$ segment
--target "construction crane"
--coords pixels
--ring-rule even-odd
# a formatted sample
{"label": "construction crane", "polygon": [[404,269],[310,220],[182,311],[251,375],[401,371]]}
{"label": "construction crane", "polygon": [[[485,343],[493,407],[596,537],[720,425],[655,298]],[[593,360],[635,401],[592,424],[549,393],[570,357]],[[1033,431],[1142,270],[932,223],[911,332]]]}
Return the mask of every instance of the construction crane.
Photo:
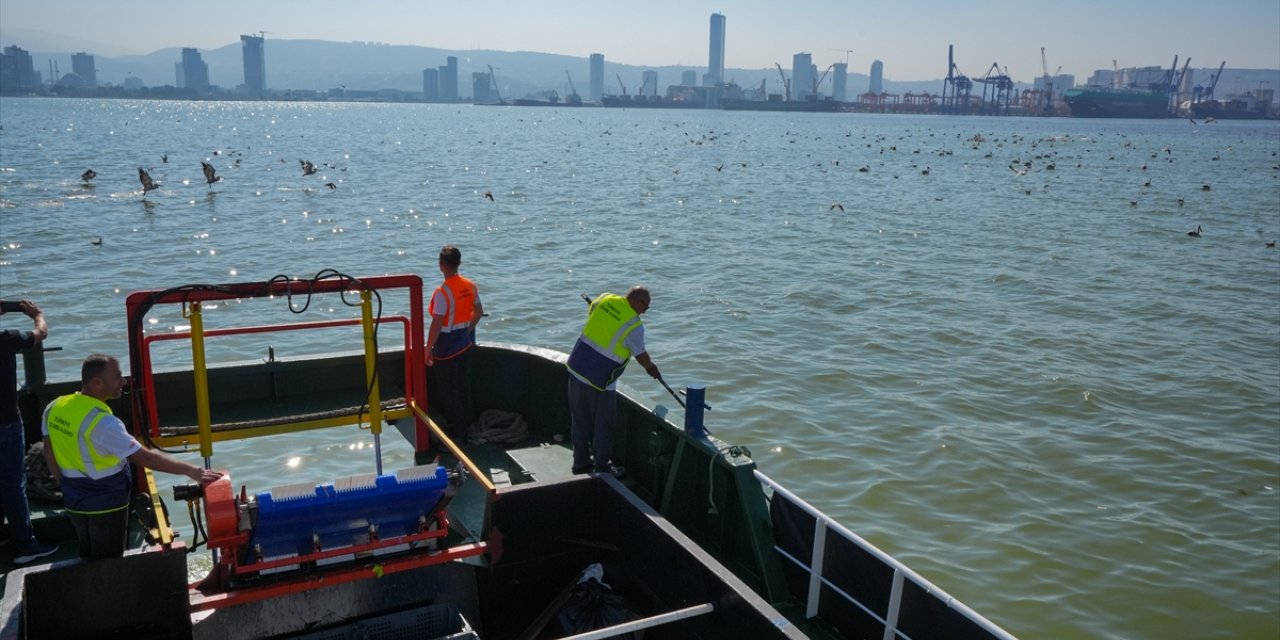
{"label": "construction crane", "polygon": [[500,93],[494,72],[494,68],[490,65],[487,65],[489,72],[491,82],[494,88],[495,94],[498,100],[498,104],[503,104],[503,100]]}
{"label": "construction crane", "polygon": [[788,79],[779,63],[775,62],[775,64],[781,77],[784,89],[783,96],[784,100],[791,100],[791,89],[790,80]]}
{"label": "construction crane", "polygon": [[834,66],[833,64],[827,67],[824,71],[815,81],[813,87],[813,92],[814,100],[817,100],[818,93],[818,89],[822,82]]}
{"label": "construction crane", "polygon": [[623,97],[626,97],[628,95],[624,84],[619,73],[614,73],[620,85]]}
{"label": "construction crane", "polygon": [[565,71],[571,93],[566,97],[566,103],[573,105],[581,105],[582,101],[580,96],[576,90],[571,77],[567,69]]}

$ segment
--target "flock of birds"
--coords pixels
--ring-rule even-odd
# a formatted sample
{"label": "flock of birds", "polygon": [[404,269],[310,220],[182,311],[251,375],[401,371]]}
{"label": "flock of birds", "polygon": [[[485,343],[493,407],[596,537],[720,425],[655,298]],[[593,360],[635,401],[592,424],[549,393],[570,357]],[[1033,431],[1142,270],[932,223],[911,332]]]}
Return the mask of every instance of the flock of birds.
{"label": "flock of birds", "polygon": [[[1063,158],[1054,150],[1036,152],[1034,159],[1040,162],[1039,171],[1044,172],[1054,172]],[[1031,159],[1016,158],[1008,165],[1008,169],[1019,178],[1028,177],[1036,167]],[[159,188],[162,184],[153,179],[147,168],[138,167],[138,178],[142,188],[142,197],[145,202],[148,193]],[[224,180],[217,173],[217,168],[208,161],[201,160],[201,170],[209,192],[213,193],[213,185]],[[709,131],[697,138],[691,137],[686,130],[685,135],[690,143],[698,146],[709,145],[730,132]],[[874,141],[864,144],[867,149],[873,148],[873,142],[880,144],[879,155],[898,151],[898,145],[881,135],[876,135]],[[299,166],[303,177],[315,175],[321,170],[309,160],[299,159]],[[1173,150],[1167,145],[1158,152],[1150,152],[1150,162],[1158,159],[1173,162]],[[934,172],[929,164],[911,162],[910,167],[922,176],[929,176]],[[991,141],[998,150],[1006,143],[1013,145],[1028,142],[1019,135],[1008,139]],[[964,140],[976,151],[984,144],[988,142],[980,133]],[[94,169],[86,169],[79,178],[87,185],[100,175]],[[747,163],[731,163],[719,162],[710,166],[719,174],[732,164],[747,168]],[[1198,238],[1205,234],[1202,226],[1197,224],[1195,228],[1184,232],[1187,237]],[[1054,139],[1042,139],[1029,142],[1033,151],[1042,143],[1049,147],[1053,147]],[[827,211],[845,212],[847,208],[840,202],[832,202]],[[872,173],[872,164],[864,164],[855,170],[861,174]],[[1144,193],[1153,186],[1153,179],[1148,178],[1141,185]],[[491,190],[482,192],[483,198],[491,202],[496,200]],[[953,155],[953,151],[945,148],[937,151],[937,155]],[[334,182],[327,182],[323,186],[335,191],[339,186]],[[1184,206],[1186,199],[1180,196],[1175,199],[1177,207]],[[1200,185],[1199,191],[1210,191],[1213,187],[1207,183]],[[1125,142],[1123,148],[1135,151],[1136,146],[1131,142]],[[1128,199],[1129,207],[1138,207],[1139,199]],[[1265,247],[1276,248],[1276,240],[1265,241]],[[1113,161],[1117,159],[1116,152],[1111,152],[1106,159]],[[1139,169],[1143,172],[1148,171],[1149,165],[1145,161]],[[830,160],[830,166],[839,167],[840,160]],[[991,159],[994,153],[988,150],[982,158]],[[1036,191],[1027,187],[1023,192],[1029,196]],[[1083,159],[1075,163],[1076,168],[1084,167]],[[1219,152],[1211,158],[1215,161],[1222,160]],[[168,163],[168,155],[161,155],[162,162]],[[921,148],[915,148],[911,154],[921,154]],[[680,168],[673,168],[673,174],[679,176]],[[827,171],[826,163],[822,162],[817,165]],[[899,166],[891,177],[898,178]],[[611,135],[612,131],[607,130],[601,135]],[[1280,171],[1280,165],[1275,165],[1273,169]],[[1050,185],[1046,183],[1043,188],[1048,191]],[[846,138],[852,137],[852,133],[845,133]],[[908,140],[910,136],[905,136],[899,140]],[[100,245],[101,238],[93,242]],[[786,136],[793,136],[792,132],[787,132]],[[221,151],[215,151],[213,155],[219,155]],[[877,166],[887,166],[882,162]],[[943,200],[941,196],[933,200]],[[794,137],[790,142],[797,142]]]}
{"label": "flock of birds", "polygon": [[[142,188],[142,194],[144,201],[147,194],[160,188],[163,184],[153,179],[148,170],[143,167],[137,167],[138,178]],[[213,184],[223,181],[223,177],[217,176],[217,169],[207,161],[201,161],[201,171],[211,193]],[[312,162],[300,159],[299,161],[303,176],[315,175],[319,171]],[[88,168],[80,176],[81,181],[87,185],[100,175],[94,169]],[[331,190],[336,190],[338,185],[334,182],[328,182],[323,185]],[[168,163],[168,155],[164,153],[161,157],[163,163]],[[491,201],[493,197],[486,192]]]}

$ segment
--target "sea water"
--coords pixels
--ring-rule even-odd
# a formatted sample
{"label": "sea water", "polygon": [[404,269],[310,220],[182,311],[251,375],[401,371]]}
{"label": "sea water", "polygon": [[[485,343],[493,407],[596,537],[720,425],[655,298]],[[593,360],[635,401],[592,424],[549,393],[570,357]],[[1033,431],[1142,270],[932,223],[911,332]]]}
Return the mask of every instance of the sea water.
{"label": "sea water", "polygon": [[[135,290],[313,275],[328,267],[353,276],[415,273],[434,284],[439,246],[457,244],[489,314],[479,327],[480,339],[570,349],[585,314],[580,296],[645,283],[654,294],[646,320],[648,349],[671,385],[707,384],[707,429],[724,441],[747,446],[761,469],[1006,629],[1025,638],[1276,638],[1280,627],[1280,251],[1265,244],[1280,237],[1280,123],[1144,121],[334,103],[108,101],[0,99],[0,296],[38,301],[50,318],[49,378],[74,379],[82,356],[98,350],[126,358],[124,297]],[[253,489],[368,472],[373,464],[371,435],[354,427],[247,445],[217,444],[214,461]],[[359,348],[358,333],[315,340],[285,337],[210,342],[209,359],[221,362]],[[216,305],[205,313],[208,327],[244,325],[249,302]],[[633,370],[623,379],[645,403],[675,405],[663,389]],[[153,310],[148,329],[163,334],[189,325],[176,306]],[[247,322],[296,318],[282,300],[254,302]],[[381,440],[387,469],[412,464],[408,447],[393,433]],[[332,295],[308,309],[310,319],[356,315]],[[141,166],[162,185],[143,197],[136,173]],[[224,180],[207,186],[199,162],[210,162]],[[389,295],[383,313],[407,312],[407,301]],[[180,366],[191,356],[175,346],[162,356]],[[0,327],[23,328],[26,319],[6,314]],[[319,172],[304,177],[299,160],[314,162]],[[78,177],[88,167],[99,174],[89,185]]]}

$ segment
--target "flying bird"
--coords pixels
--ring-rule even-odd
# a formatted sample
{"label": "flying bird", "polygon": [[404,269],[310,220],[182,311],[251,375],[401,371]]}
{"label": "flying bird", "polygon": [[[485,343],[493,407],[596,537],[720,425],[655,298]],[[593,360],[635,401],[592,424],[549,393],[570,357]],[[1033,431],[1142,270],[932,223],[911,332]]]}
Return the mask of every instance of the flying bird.
{"label": "flying bird", "polygon": [[299,160],[304,176],[316,174],[316,169],[314,165],[310,161],[304,160]]}
{"label": "flying bird", "polygon": [[485,198],[492,202],[495,201],[493,194],[489,191],[485,191],[483,195]]}
{"label": "flying bird", "polygon": [[98,175],[93,169],[88,169],[80,175],[81,179],[86,183],[90,182],[92,180]]}
{"label": "flying bird", "polygon": [[834,203],[830,206],[829,211],[838,209],[842,212],[844,212],[845,211],[841,203]]}
{"label": "flying bird", "polygon": [[168,158],[167,154],[162,154],[161,159],[162,157],[162,163],[167,163],[168,159]]}
{"label": "flying bird", "polygon": [[222,178],[216,176],[216,170],[210,163],[202,161],[201,164],[203,173],[210,190],[211,192],[211,185],[222,180]]}
{"label": "flying bird", "polygon": [[329,182],[324,185],[332,190],[336,190],[337,186],[336,184],[332,182]]}
{"label": "flying bird", "polygon": [[151,191],[159,188],[160,184],[155,182],[144,168],[139,167],[138,171],[139,179],[143,188],[143,194],[144,200],[147,193]]}

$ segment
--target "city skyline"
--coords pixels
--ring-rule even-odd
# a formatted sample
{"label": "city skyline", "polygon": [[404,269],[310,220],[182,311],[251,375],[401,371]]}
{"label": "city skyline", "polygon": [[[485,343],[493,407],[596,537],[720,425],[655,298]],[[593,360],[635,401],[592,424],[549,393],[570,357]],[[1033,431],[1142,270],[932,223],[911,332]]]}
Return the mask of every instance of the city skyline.
{"label": "city skyline", "polygon": [[1024,79],[1042,74],[1040,47],[1045,47],[1049,70],[1085,77],[1118,61],[1119,66],[1167,65],[1174,55],[1193,58],[1196,66],[1211,66],[1223,60],[1235,68],[1280,68],[1280,4],[1270,0],[1225,0],[1208,11],[1203,3],[1174,0],[1157,5],[1158,11],[1125,3],[1079,0],[1058,13],[1030,3],[1001,0],[971,6],[931,1],[904,6],[810,0],[782,5],[753,0],[725,8],[711,3],[658,1],[640,8],[584,7],[558,0],[535,4],[501,2],[483,7],[426,2],[412,5],[376,0],[354,5],[323,0],[256,3],[226,0],[215,13],[202,6],[138,0],[126,11],[115,5],[77,0],[12,0],[0,8],[0,43],[24,45],[15,38],[25,32],[43,32],[71,40],[66,49],[107,56],[148,53],[169,47],[217,48],[235,41],[240,34],[262,34],[268,39],[384,42],[459,50],[535,51],[585,57],[597,51],[613,62],[649,66],[680,65],[708,67],[707,17],[718,12],[727,17],[724,67],[762,69],[789,62],[796,53],[808,51],[819,68],[848,59],[850,69],[866,70],[875,59],[883,60],[887,79],[924,80],[946,76],[946,45],[955,44],[959,69],[970,75],[981,75],[994,61]]}

